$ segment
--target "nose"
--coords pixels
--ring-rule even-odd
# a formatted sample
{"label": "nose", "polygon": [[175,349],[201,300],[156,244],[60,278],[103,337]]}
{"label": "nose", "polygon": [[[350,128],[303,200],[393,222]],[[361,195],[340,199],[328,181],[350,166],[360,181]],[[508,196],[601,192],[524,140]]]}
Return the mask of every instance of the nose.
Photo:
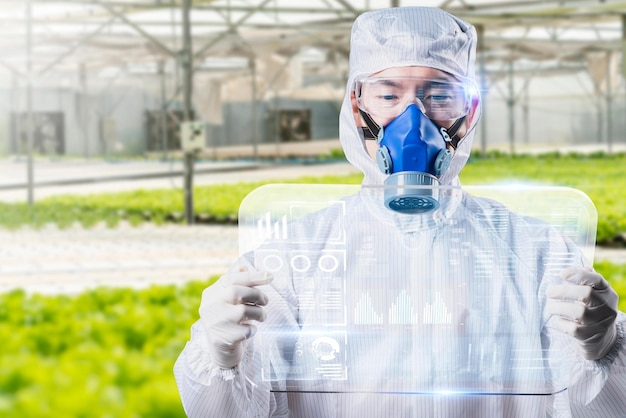
{"label": "nose", "polygon": [[410,104],[416,104],[423,114],[426,114],[425,106],[424,105],[420,99],[417,96],[413,96],[408,102],[405,107],[409,105]]}

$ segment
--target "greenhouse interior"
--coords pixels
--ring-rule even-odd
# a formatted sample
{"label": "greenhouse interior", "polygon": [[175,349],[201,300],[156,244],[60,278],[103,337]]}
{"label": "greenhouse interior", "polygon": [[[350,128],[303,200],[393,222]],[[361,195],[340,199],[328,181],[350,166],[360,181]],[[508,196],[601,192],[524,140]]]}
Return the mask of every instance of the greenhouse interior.
{"label": "greenhouse interior", "polygon": [[[172,368],[190,337],[190,327],[197,319],[203,291],[228,271],[253,241],[244,221],[250,215],[262,238],[287,237],[287,221],[306,202],[317,209],[327,184],[352,190],[363,182],[363,172],[348,161],[340,143],[340,111],[348,85],[351,29],[356,17],[371,10],[412,6],[437,7],[475,26],[477,37],[475,64],[481,110],[468,163],[459,176],[462,185],[481,193],[491,187],[521,191],[515,204],[532,215],[544,211],[563,231],[575,230],[592,267],[620,294],[619,311],[626,312],[626,175],[626,2],[618,0],[307,0],[1,0],[0,5],[0,233],[0,339],[4,341],[0,363],[0,417],[188,417],[183,406]],[[257,190],[290,183],[301,185],[292,198],[274,195],[261,199],[258,219],[246,212]],[[551,205],[563,188],[575,191],[580,207]],[[284,203],[287,215],[270,219],[273,198]],[[524,201],[528,187],[543,191]],[[552,197],[542,187],[560,188]]]}
{"label": "greenhouse interior", "polygon": [[[96,157],[135,156],[181,150],[179,123],[188,119],[205,123],[204,149],[208,157],[221,155],[219,149],[246,145],[246,155],[254,156],[257,145],[337,139],[338,135],[338,111],[346,85],[350,26],[356,15],[371,8],[406,5],[398,1],[312,1],[305,6],[286,1],[155,1],[145,0],[95,1],[3,1],[0,79],[5,106],[0,137],[0,154],[17,155],[26,153],[25,114],[33,114],[33,152],[39,155]],[[623,143],[625,90],[623,84],[624,11],[622,2],[604,1],[539,2],[535,1],[426,1],[418,5],[441,7],[475,25],[479,34],[477,65],[483,108],[479,146],[484,149],[498,146],[512,152],[529,144],[602,144],[608,150]]]}

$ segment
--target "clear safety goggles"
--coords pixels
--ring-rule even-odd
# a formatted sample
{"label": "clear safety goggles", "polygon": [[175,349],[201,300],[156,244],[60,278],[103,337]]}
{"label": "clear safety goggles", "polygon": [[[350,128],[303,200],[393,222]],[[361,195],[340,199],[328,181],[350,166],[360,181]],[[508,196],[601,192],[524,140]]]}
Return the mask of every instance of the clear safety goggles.
{"label": "clear safety goggles", "polygon": [[478,97],[477,88],[472,81],[460,82],[444,79],[437,79],[414,77],[364,77],[356,79],[355,88],[355,94],[358,107],[363,111],[373,116],[390,120],[401,114],[410,103],[417,103],[426,116],[433,120],[454,120],[467,115],[472,105],[472,101]]}

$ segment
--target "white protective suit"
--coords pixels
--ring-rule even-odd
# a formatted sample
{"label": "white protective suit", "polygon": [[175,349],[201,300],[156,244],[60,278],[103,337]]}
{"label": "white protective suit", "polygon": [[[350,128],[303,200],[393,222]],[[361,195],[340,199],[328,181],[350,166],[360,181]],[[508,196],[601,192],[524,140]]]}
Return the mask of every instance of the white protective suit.
{"label": "white protective suit", "polygon": [[[569,337],[548,332],[541,326],[548,320],[543,313],[546,286],[555,282],[559,268],[585,266],[587,262],[576,247],[541,222],[517,216],[491,200],[475,198],[459,190],[446,194],[438,211],[424,215],[398,214],[385,209],[367,189],[344,200],[345,217],[333,206],[290,225],[291,242],[269,244],[240,258],[233,268],[261,269],[265,254],[286,258],[301,251],[310,254],[318,270],[303,274],[288,268],[274,272],[274,282],[262,288],[269,298],[266,321],[258,325],[258,334],[247,342],[245,355],[237,369],[223,370],[212,364],[203,327],[197,322],[192,328],[192,336],[175,365],[175,375],[185,410],[189,417],[545,417],[626,417],[626,348],[623,344],[626,315],[619,313],[617,320],[618,338],[611,352],[599,361],[584,360],[576,350],[576,342]],[[353,28],[349,79],[341,113],[340,138],[348,160],[365,173],[364,186],[382,184],[385,177],[367,153],[353,117],[349,94],[355,78],[391,67],[415,65],[433,67],[462,78],[474,79],[475,30],[468,24],[435,8],[401,8],[368,12],[357,19]],[[346,358],[346,390],[289,392],[279,378],[272,382],[258,378],[270,362],[279,375],[288,361],[286,352],[271,354],[269,360],[260,353],[258,338],[281,329],[285,334],[312,331],[335,320],[320,316],[318,308],[326,303],[344,305],[346,314],[335,323],[353,355]],[[414,395],[403,393],[426,387],[443,389],[466,378],[486,384],[485,392],[496,393],[503,390],[502,376],[496,373],[512,359],[496,357],[500,350],[537,352],[547,347],[558,351],[569,366],[562,385],[555,383],[558,393],[539,397],[540,387],[531,395],[467,395],[444,393]],[[417,307],[439,298],[449,309],[445,321],[429,319],[430,332],[393,317],[391,309],[364,316],[356,314],[365,301],[372,306],[395,307],[400,295]],[[459,185],[458,175],[470,153],[473,134],[471,130],[457,149],[450,168],[441,180],[443,185]],[[320,269],[320,256],[343,250],[346,269],[339,282]],[[558,377],[534,376],[526,369],[508,375],[515,393],[515,382],[546,380],[546,388]],[[489,354],[493,365],[483,367],[480,358],[466,350],[468,344]],[[429,339],[412,340],[405,337],[412,332]],[[459,372],[463,364],[471,364],[466,374]],[[397,387],[394,376],[405,380]],[[324,299],[330,294],[339,299]]]}

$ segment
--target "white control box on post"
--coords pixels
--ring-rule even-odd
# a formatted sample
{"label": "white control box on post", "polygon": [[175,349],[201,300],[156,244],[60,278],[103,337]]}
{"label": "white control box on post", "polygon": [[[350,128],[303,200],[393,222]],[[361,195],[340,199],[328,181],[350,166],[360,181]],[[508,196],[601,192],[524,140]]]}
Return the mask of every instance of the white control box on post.
{"label": "white control box on post", "polygon": [[187,153],[199,151],[205,147],[205,137],[206,127],[204,122],[191,121],[193,122],[185,122],[181,123],[181,147],[183,152]]}

